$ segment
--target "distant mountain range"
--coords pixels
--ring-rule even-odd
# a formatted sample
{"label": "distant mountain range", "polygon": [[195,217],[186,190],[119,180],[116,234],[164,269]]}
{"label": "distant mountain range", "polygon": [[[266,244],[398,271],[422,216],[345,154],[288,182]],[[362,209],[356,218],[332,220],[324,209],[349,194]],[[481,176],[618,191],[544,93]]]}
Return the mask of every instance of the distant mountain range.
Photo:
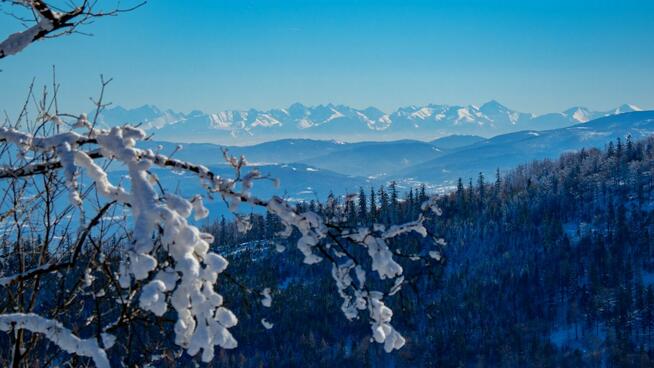
{"label": "distant mountain range", "polygon": [[331,104],[315,106],[306,106],[297,102],[289,107],[264,111],[253,109],[239,111],[235,110],[212,113],[197,111],[186,113],[164,110],[148,105],[133,109],[126,109],[119,106],[106,109],[100,117],[99,123],[105,127],[127,123],[140,123],[154,135],[156,140],[180,142],[211,143],[234,145],[250,144],[287,138],[332,139],[345,141],[415,139],[424,141],[450,135],[474,135],[488,137],[523,130],[542,130],[566,127],[598,118],[627,112],[642,111],[639,107],[626,104],[609,111],[594,111],[581,107],[574,107],[564,111],[539,115],[514,111],[494,100],[479,106],[431,105],[402,107],[391,113],[386,113],[376,108],[357,109],[348,106]]}
{"label": "distant mountain range", "polygon": [[[305,199],[324,198],[330,190],[339,195],[354,190],[359,186],[367,187],[394,180],[404,187],[424,183],[433,188],[445,188],[454,185],[459,176],[464,179],[475,178],[482,171],[491,181],[496,169],[507,170],[534,160],[555,158],[564,153],[592,147],[603,147],[610,141],[615,141],[619,138],[625,142],[628,135],[636,140],[654,133],[654,110],[611,115],[569,127],[539,131],[529,130],[499,135],[491,138],[457,135],[440,138],[429,142],[410,140],[347,143],[333,140],[287,139],[246,146],[226,146],[232,154],[243,155],[263,172],[281,179],[281,190],[291,198]],[[174,153],[175,157],[214,167],[221,167],[222,160],[221,147],[213,144],[184,144],[182,149]],[[177,144],[166,142],[145,142],[145,147],[160,150],[165,154],[175,151]],[[169,180],[182,179],[172,175]]]}

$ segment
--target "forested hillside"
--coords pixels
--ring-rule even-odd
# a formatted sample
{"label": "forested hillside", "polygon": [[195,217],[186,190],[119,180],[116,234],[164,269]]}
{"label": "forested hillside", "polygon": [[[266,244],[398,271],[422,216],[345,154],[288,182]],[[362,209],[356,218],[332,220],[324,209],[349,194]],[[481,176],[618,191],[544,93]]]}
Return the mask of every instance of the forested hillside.
{"label": "forested hillside", "polygon": [[[229,366],[286,366],[309,362],[324,366],[345,363],[374,367],[401,366],[545,366],[650,366],[654,360],[652,338],[654,327],[653,197],[654,137],[636,142],[629,140],[610,143],[604,150],[592,149],[564,155],[559,160],[534,162],[493,178],[480,177],[460,181],[457,190],[437,200],[444,214],[430,221],[433,232],[443,236],[447,242],[442,263],[429,269],[404,270],[407,282],[392,308],[404,311],[393,320],[406,332],[407,348],[389,356],[371,342],[365,322],[349,324],[339,316],[325,312],[340,305],[331,281],[314,276],[317,269],[297,268],[293,253],[277,253],[281,246],[273,237],[278,225],[274,217],[254,217],[251,231],[237,235],[235,225],[221,221],[210,227],[220,245],[233,249],[229,257],[236,274],[246,275],[245,284],[275,284],[273,309],[266,316],[244,304],[237,313],[251,313],[253,318],[234,329],[236,336],[246,336],[250,343],[235,351],[221,352],[220,363]],[[350,221],[365,226],[377,221],[390,224],[412,218],[427,195],[420,188],[400,197],[395,186],[362,191],[357,199],[344,203]],[[264,317],[275,326],[266,331],[258,321]],[[319,212],[329,211],[329,206],[306,203]],[[399,241],[418,242],[415,237],[405,237]]]}

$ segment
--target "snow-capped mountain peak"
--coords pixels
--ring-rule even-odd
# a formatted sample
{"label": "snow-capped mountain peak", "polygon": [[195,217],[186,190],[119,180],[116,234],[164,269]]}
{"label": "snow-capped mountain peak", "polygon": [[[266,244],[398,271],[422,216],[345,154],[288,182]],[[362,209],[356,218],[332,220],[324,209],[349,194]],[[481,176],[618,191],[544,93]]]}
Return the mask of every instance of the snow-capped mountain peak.
{"label": "snow-capped mountain peak", "polygon": [[577,122],[584,123],[594,118],[595,113],[592,112],[588,109],[584,107],[574,107],[564,111],[563,114],[568,117]]}
{"label": "snow-capped mountain peak", "polygon": [[483,104],[479,109],[481,112],[488,115],[500,113],[504,113],[509,111],[511,110],[494,99]]}
{"label": "snow-capped mountain peak", "polygon": [[105,126],[127,123],[138,123],[155,134],[156,139],[183,142],[201,142],[227,144],[261,142],[274,139],[293,138],[336,139],[346,141],[360,140],[415,139],[428,139],[451,134],[473,134],[487,137],[520,130],[539,130],[559,128],[589,121],[604,116],[643,110],[636,106],[627,104],[608,111],[593,111],[584,107],[573,107],[562,112],[539,115],[514,111],[494,99],[481,105],[447,105],[431,104],[419,106],[415,105],[401,107],[389,114],[374,107],[359,109],[344,105],[327,104],[312,106],[295,103],[286,108],[279,108],[268,110],[231,110],[209,113],[195,110],[187,114],[161,109],[152,105],[146,105],[132,109],[127,109],[117,106],[104,110],[99,121]]}
{"label": "snow-capped mountain peak", "polygon": [[616,108],[613,112],[613,114],[617,114],[631,112],[637,111],[641,111],[643,110],[639,107],[635,105],[629,104],[624,104]]}
{"label": "snow-capped mountain peak", "polygon": [[145,129],[153,129],[160,128],[166,125],[177,122],[185,118],[184,114],[175,112],[169,109],[164,111],[153,105],[148,104],[132,109],[126,109],[120,106],[117,106],[105,109],[99,117],[98,122],[100,126],[109,127],[119,124],[132,123],[140,123]]}

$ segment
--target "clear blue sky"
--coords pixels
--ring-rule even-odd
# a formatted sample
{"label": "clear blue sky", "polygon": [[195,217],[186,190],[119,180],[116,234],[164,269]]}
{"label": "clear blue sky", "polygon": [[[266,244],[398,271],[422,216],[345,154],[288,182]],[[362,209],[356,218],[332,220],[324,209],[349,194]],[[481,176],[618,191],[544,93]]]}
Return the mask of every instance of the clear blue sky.
{"label": "clear blue sky", "polygon": [[[654,1],[648,0],[446,1],[345,1],[333,0],[295,1],[197,0],[189,1],[151,0],[144,8],[118,17],[101,19],[83,30],[94,33],[93,37],[79,35],[38,43],[19,54],[0,61],[0,109],[11,110],[24,99],[24,92],[33,76],[41,83],[49,82],[52,64],[57,67],[59,81],[63,84],[62,99],[67,110],[89,109],[88,97],[97,94],[100,73],[115,78],[108,91],[110,101],[130,108],[148,103],[183,111],[283,107],[297,101],[308,104],[341,103],[361,107],[373,105],[387,111],[402,105],[432,103],[469,104],[495,99],[518,110],[532,112],[559,111],[576,104],[605,110],[626,102],[654,109]],[[3,16],[0,27],[2,37],[18,29],[15,21]]]}

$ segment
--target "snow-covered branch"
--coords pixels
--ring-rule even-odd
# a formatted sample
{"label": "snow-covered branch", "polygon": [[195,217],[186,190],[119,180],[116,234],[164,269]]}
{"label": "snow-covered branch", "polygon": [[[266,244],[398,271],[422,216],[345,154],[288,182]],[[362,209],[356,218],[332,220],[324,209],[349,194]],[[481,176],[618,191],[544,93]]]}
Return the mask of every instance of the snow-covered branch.
{"label": "snow-covered branch", "polygon": [[[98,368],[111,368],[105,351],[100,347],[95,339],[80,339],[58,322],[53,320],[47,319],[35,314],[12,313],[14,314],[8,314],[0,315],[0,330],[7,332],[22,329],[35,333],[43,334],[49,340],[62,349],[69,353],[91,358]],[[111,337],[107,336],[106,341],[111,341]]]}
{"label": "snow-covered branch", "polygon": [[[137,142],[146,139],[145,131],[131,126],[115,127],[108,130],[93,128],[82,115],[73,127],[88,129],[86,135],[71,131],[44,137],[35,136],[9,128],[0,128],[0,140],[16,147],[24,152],[31,151],[56,157],[46,162],[37,162],[21,167],[6,167],[0,170],[0,177],[14,178],[40,174],[61,168],[73,205],[82,205],[77,178],[80,169],[92,180],[99,195],[111,202],[115,201],[126,205],[133,214],[131,244],[123,256],[118,273],[120,287],[127,290],[142,284],[138,304],[141,309],[162,317],[172,307],[177,317],[174,329],[176,343],[193,356],[201,352],[203,362],[213,359],[215,345],[227,349],[236,348],[237,342],[228,330],[239,322],[235,315],[223,305],[223,298],[216,290],[218,277],[228,266],[227,260],[210,248],[214,238],[187,221],[193,213],[197,219],[208,215],[200,195],[189,199],[169,193],[157,194],[149,169],[153,166],[194,173],[210,195],[219,195],[228,205],[230,210],[236,213],[241,203],[263,208],[280,218],[286,229],[279,236],[287,237],[298,233],[297,249],[303,254],[305,264],[315,264],[327,259],[332,265],[332,274],[339,294],[343,299],[342,311],[348,319],[357,318],[360,311],[366,311],[374,340],[383,344],[387,352],[401,348],[406,340],[390,325],[393,313],[382,299],[396,293],[403,284],[403,267],[393,258],[397,253],[389,247],[393,239],[413,231],[425,238],[428,234],[422,215],[417,221],[385,229],[381,224],[368,228],[353,228],[340,226],[338,210],[325,217],[313,212],[300,212],[281,198],[261,199],[251,194],[254,181],[264,178],[257,170],[241,173],[247,162],[243,157],[235,158],[225,152],[225,160],[235,169],[234,179],[220,177],[203,166],[171,158],[156,152],[137,148]],[[123,165],[128,171],[130,190],[111,182],[103,168],[95,160],[100,158],[110,159]],[[372,290],[373,285],[381,285],[386,280],[394,280],[388,291]],[[272,299],[267,289],[262,293],[264,306],[270,306]],[[371,282],[374,275],[379,283]],[[424,208],[433,209],[431,203]]]}
{"label": "snow-covered branch", "polygon": [[57,11],[45,1],[39,0],[22,0],[18,1],[9,1],[13,5],[30,10],[34,17],[34,24],[25,30],[13,33],[0,43],[0,59],[12,55],[19,53],[32,43],[45,38],[55,37],[61,35],[75,32],[77,27],[88,22],[94,18],[115,15],[122,12],[130,11],[144,4],[144,2],[132,7],[125,9],[118,8],[107,11],[99,11],[94,9],[95,1],[85,0],[80,4],[67,11]]}

